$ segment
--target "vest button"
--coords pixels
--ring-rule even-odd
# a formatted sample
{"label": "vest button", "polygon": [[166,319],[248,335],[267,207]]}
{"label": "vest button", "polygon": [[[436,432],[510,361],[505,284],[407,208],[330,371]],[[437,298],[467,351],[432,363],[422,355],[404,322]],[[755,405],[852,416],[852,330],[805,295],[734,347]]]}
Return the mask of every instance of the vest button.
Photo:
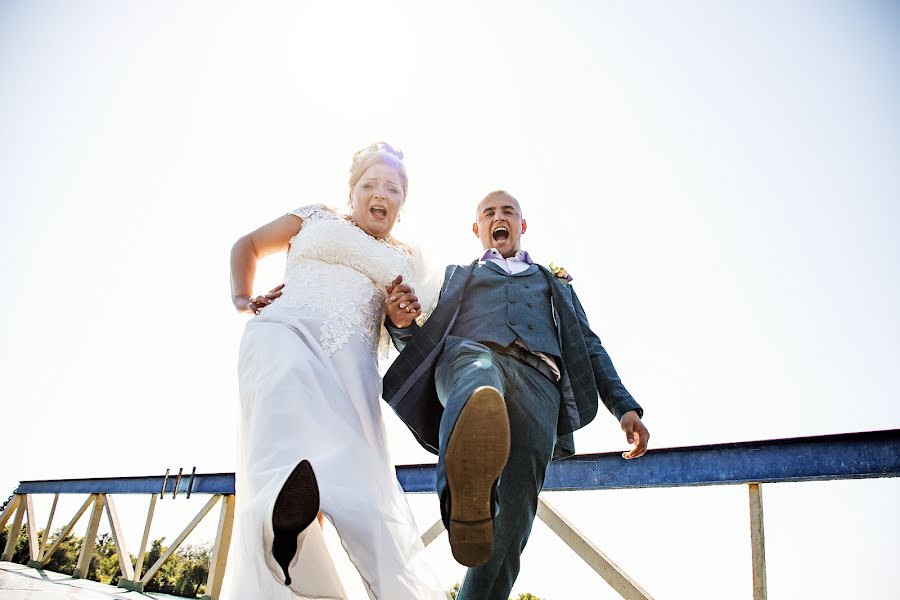
{"label": "vest button", "polygon": [[534,325],[532,324],[528,324],[528,329],[532,330],[534,329]]}
{"label": "vest button", "polygon": [[515,304],[515,300],[511,299],[507,302],[509,302],[509,304]]}
{"label": "vest button", "polygon": [[533,304],[529,302],[528,304],[527,302],[527,305],[529,308],[533,308]]}
{"label": "vest button", "polygon": [[513,326],[515,325],[515,322],[514,321],[510,321],[509,320],[508,325]]}

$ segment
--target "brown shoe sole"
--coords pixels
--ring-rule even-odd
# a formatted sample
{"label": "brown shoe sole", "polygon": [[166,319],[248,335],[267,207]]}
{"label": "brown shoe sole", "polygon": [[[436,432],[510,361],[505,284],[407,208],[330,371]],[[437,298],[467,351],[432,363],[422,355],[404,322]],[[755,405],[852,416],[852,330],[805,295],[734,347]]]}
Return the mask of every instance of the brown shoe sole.
{"label": "brown shoe sole", "polygon": [[507,462],[510,450],[510,437],[509,420],[505,400],[497,389],[489,386],[481,386],[473,392],[459,416],[449,440],[445,458],[445,467],[451,502],[449,539],[453,556],[461,564],[475,568],[487,562],[491,556],[493,544],[493,525],[491,501],[491,490]]}

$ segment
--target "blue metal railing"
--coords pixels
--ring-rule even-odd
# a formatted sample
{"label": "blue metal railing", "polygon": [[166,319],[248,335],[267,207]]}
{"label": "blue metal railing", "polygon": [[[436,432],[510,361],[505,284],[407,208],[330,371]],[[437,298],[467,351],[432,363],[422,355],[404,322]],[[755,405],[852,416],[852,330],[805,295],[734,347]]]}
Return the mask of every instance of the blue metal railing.
{"label": "blue metal railing", "polygon": [[157,476],[141,476],[98,478],[43,480],[22,481],[16,489],[14,494],[91,494],[96,493],[119,494],[173,494],[177,491],[179,495],[186,494],[190,486],[192,494],[218,494],[231,495],[235,493],[235,482],[234,473],[195,474],[192,486],[187,476],[178,481],[175,477]]}
{"label": "blue metal railing", "polygon": [[[638,461],[625,461],[618,452],[580,455],[549,465],[544,487],[547,491],[623,489],[748,484],[749,489],[754,600],[766,599],[765,551],[761,487],[762,483],[900,477],[900,429],[880,431],[674,448],[654,449]],[[29,566],[43,568],[60,541],[45,549],[46,539],[39,544],[33,525],[32,494],[89,494],[88,500],[59,537],[63,538],[93,502],[88,532],[76,572],[87,571],[102,510],[108,511],[111,523],[115,523],[112,494],[147,494],[152,495],[138,565],[142,562],[157,496],[214,495],[165,553],[141,578],[140,567],[134,567],[135,572],[120,580],[119,586],[139,591],[219,500],[223,506],[207,583],[207,600],[217,600],[221,592],[234,512],[235,479],[233,473],[195,474],[183,476],[181,469],[176,476],[158,476],[22,481],[14,492],[11,504],[0,513],[0,527],[14,515],[12,529],[18,529],[27,513],[30,560]],[[544,498],[540,498],[537,515],[623,598],[652,600],[651,596],[568,523]],[[406,493],[434,493],[434,464],[397,466],[398,479]],[[439,520],[422,536],[426,544],[441,532],[444,524]],[[11,560],[17,538],[9,537],[3,560]],[[124,573],[132,567],[127,560],[120,565]],[[119,556],[129,556],[123,549]],[[121,531],[115,537],[122,540]]]}
{"label": "blue metal railing", "polygon": [[[544,487],[546,491],[621,489],[718,485],[891,477],[900,477],[900,429],[880,431],[660,449],[653,449],[638,461],[625,461],[618,452],[580,455],[549,465]],[[21,481],[15,494],[39,494],[46,493],[77,494],[90,493],[131,494],[176,493],[176,479],[159,476]],[[434,493],[434,464],[397,466],[398,479],[406,493]],[[192,494],[234,494],[234,473],[229,473],[195,474],[192,486]],[[178,482],[178,494],[188,492],[189,480],[186,476]]]}

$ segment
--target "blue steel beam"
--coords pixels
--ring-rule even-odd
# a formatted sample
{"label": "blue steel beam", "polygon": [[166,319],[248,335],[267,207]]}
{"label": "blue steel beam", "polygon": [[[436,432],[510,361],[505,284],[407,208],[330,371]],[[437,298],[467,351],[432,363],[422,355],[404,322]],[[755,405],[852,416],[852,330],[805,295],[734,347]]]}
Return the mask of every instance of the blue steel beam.
{"label": "blue steel beam", "polygon": [[[175,491],[176,476],[170,475],[167,479],[162,475],[127,477],[22,481],[14,493],[21,494],[57,493],[64,494],[106,493],[111,494],[160,494],[163,490],[163,483],[165,479],[165,493],[169,499]],[[234,494],[234,473],[229,473],[195,474],[191,494]],[[177,498],[186,496],[190,482],[190,476],[183,476],[179,482]]]}
{"label": "blue steel beam", "polygon": [[900,430],[882,431],[663,449],[650,452],[638,460],[627,461],[618,453],[583,455],[554,464],[548,472],[544,490],[587,490],[722,485],[895,477],[900,476]]}
{"label": "blue steel beam", "polygon": [[[619,489],[719,485],[892,477],[900,477],[900,429],[882,431],[651,450],[639,460],[625,461],[618,452],[580,455],[550,465],[543,489],[550,491]],[[36,481],[22,481],[15,493],[87,493],[142,494],[161,493],[164,477],[160,476]],[[398,479],[406,493],[434,493],[434,464],[397,466]],[[234,473],[195,475],[192,494],[234,494]],[[186,493],[190,477],[182,477],[178,495]],[[171,476],[166,483],[166,492],[170,498],[176,481]]]}
{"label": "blue steel beam", "polygon": [[[595,490],[718,485],[891,477],[900,477],[900,429],[882,431],[660,449],[651,450],[641,459],[628,461],[622,458],[620,452],[579,455],[551,464],[547,472],[543,489],[549,491]],[[397,468],[400,481],[406,493],[429,493],[434,491],[434,465],[410,465]]]}

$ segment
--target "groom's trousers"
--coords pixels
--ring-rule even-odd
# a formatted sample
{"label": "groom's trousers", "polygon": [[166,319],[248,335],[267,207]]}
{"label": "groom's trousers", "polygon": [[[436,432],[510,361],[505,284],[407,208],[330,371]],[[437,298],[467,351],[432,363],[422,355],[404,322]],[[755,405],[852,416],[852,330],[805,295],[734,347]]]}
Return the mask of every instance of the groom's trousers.
{"label": "groom's trousers", "polygon": [[537,508],[537,500],[554,447],[560,398],[557,385],[539,370],[508,354],[495,351],[480,343],[450,335],[436,366],[435,381],[438,397],[445,408],[440,425],[439,456],[436,472],[436,488],[445,525],[450,525],[449,496],[444,464],[446,447],[459,415],[470,395],[478,387],[488,385],[498,389],[506,401],[510,424],[511,444],[509,459],[499,478],[495,511],[493,551],[489,561],[480,567],[468,569],[457,598],[461,600],[507,600],[520,569],[520,555],[528,540]]}

